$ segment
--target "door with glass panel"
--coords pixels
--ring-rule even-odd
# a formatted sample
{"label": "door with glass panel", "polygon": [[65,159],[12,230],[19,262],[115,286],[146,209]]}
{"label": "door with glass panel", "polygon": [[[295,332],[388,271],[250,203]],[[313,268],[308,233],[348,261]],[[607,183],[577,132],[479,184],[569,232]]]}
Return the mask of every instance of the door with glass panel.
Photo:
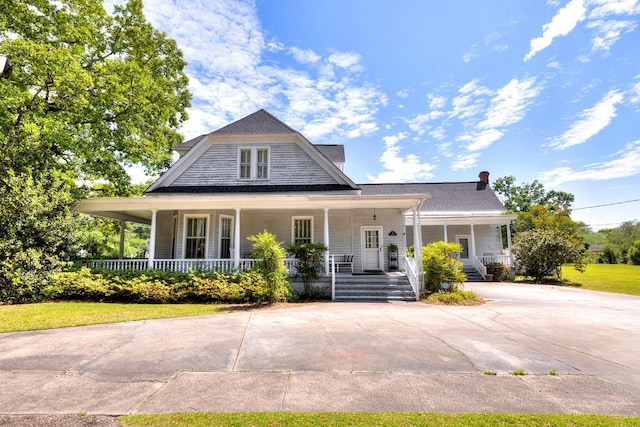
{"label": "door with glass panel", "polygon": [[379,271],[383,270],[383,255],[382,250],[383,246],[382,237],[382,227],[362,227],[362,248],[363,270],[368,271]]}

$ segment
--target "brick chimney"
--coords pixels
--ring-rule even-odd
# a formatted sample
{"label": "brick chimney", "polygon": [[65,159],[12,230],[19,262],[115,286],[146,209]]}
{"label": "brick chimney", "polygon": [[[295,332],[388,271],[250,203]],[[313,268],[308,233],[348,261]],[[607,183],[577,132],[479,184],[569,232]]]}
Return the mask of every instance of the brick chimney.
{"label": "brick chimney", "polygon": [[489,183],[489,175],[490,175],[488,171],[481,171],[479,174],[479,178],[481,182],[483,182],[488,185]]}

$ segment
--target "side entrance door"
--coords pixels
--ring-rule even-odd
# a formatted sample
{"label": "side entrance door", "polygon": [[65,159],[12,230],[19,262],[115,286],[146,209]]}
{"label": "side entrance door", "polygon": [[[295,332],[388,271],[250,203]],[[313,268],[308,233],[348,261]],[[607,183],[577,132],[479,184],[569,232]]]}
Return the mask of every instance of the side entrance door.
{"label": "side entrance door", "polygon": [[362,238],[362,250],[363,270],[368,271],[382,271],[384,266],[383,261],[383,249],[382,232],[383,228],[379,226],[367,226],[361,228]]}
{"label": "side entrance door", "polygon": [[459,255],[459,260],[465,265],[471,264],[470,255],[470,235],[456,235],[456,242],[462,246],[462,251]]}

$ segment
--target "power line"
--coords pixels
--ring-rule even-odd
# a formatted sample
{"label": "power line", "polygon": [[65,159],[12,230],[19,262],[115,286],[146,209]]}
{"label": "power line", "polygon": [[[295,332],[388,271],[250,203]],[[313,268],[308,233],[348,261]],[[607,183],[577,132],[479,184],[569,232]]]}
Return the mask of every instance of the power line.
{"label": "power line", "polygon": [[596,208],[610,206],[624,204],[629,203],[636,202],[640,201],[640,199],[631,199],[633,200],[629,200],[611,203],[582,207],[578,208],[574,208],[572,209],[573,211],[580,210]]}

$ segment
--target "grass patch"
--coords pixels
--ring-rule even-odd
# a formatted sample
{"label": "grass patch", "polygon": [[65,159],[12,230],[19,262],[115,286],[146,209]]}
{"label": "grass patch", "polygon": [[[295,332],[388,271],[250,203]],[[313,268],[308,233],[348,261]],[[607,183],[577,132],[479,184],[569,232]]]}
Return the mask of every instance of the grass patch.
{"label": "grass patch", "polygon": [[0,333],[58,328],[151,319],[173,318],[222,313],[228,311],[228,307],[219,305],[205,304],[127,304],[105,303],[67,302],[52,302],[47,303],[16,305],[8,305],[0,306]]}
{"label": "grass patch", "polygon": [[483,304],[485,301],[473,292],[460,289],[451,292],[445,291],[440,291],[432,294],[427,297],[422,299],[423,302],[431,304],[450,305],[459,305],[470,306]]}
{"label": "grass patch", "polygon": [[588,264],[584,273],[580,273],[570,266],[564,266],[562,269],[562,276],[566,284],[577,285],[584,289],[634,295],[640,296],[640,266],[629,265],[625,264]]}
{"label": "grass patch", "polygon": [[379,412],[300,413],[292,412],[257,412],[255,413],[188,413],[141,415],[129,415],[120,417],[121,422],[125,427],[216,426],[280,426],[287,425],[300,427],[331,426],[445,426],[459,426],[478,427],[490,425],[500,426],[537,427],[573,427],[610,426],[637,426],[640,421],[640,417],[631,417],[596,415],[551,414],[493,414],[407,413]]}
{"label": "grass patch", "polygon": [[487,370],[483,372],[485,373],[483,374],[491,376],[495,376],[497,375],[497,371],[493,370]]}
{"label": "grass patch", "polygon": [[528,375],[528,373],[527,371],[522,369],[517,369],[519,370],[515,370],[509,373],[512,375],[517,376],[524,376]]}
{"label": "grass patch", "polygon": [[559,376],[559,372],[555,369],[551,369],[549,372],[549,375],[554,376]]}

